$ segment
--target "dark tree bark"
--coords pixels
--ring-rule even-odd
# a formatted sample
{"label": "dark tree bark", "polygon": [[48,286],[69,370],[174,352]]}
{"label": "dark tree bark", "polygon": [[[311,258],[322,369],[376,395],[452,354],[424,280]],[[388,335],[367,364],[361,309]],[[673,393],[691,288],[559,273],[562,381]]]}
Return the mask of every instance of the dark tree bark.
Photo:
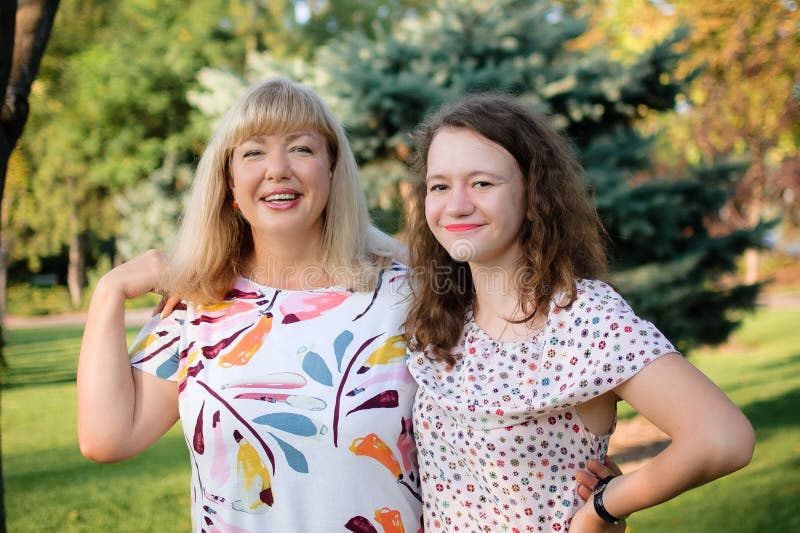
{"label": "dark tree bark", "polygon": [[[0,203],[2,200],[7,168],[10,155],[21,135],[29,114],[28,97],[49,37],[59,2],[58,0],[0,0],[0,94],[4,95],[0,116]],[[0,533],[6,532],[2,465],[2,455],[0,455]],[[3,360],[2,321],[0,323],[0,364]],[[0,305],[0,312],[5,306],[5,294]]]}

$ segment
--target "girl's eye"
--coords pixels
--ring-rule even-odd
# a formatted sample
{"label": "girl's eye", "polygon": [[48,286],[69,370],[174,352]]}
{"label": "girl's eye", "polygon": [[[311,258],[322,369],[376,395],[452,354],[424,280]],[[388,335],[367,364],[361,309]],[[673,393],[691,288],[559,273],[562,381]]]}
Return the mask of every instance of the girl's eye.
{"label": "girl's eye", "polygon": [[488,187],[492,185],[493,184],[487,181],[478,181],[472,185],[476,188],[483,188]]}
{"label": "girl's eye", "polygon": [[439,192],[443,191],[447,189],[447,186],[443,184],[434,184],[429,187],[429,191],[432,192]]}

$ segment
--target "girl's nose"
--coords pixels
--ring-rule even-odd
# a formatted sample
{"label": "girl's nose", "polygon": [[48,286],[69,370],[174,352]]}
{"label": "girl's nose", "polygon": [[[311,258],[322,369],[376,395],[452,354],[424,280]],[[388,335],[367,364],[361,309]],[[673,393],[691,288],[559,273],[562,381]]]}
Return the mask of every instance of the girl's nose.
{"label": "girl's nose", "polygon": [[446,214],[454,217],[471,215],[475,208],[470,196],[467,188],[459,185],[452,187],[447,199]]}

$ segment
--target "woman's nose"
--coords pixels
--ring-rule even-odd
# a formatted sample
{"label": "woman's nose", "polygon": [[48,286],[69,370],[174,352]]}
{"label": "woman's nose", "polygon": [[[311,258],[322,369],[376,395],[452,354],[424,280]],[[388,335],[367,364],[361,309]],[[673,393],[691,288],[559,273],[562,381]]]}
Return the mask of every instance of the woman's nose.
{"label": "woman's nose", "polygon": [[281,150],[273,150],[266,156],[265,175],[265,179],[279,180],[289,178],[291,173],[287,154]]}

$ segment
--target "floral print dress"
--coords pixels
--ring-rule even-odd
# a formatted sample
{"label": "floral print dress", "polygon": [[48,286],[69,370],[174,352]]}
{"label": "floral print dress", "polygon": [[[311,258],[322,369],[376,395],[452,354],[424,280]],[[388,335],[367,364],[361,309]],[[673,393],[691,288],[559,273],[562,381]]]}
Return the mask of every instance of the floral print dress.
{"label": "floral print dress", "polygon": [[676,350],[651,323],[637,317],[626,303],[609,285],[598,281],[580,280],[576,302],[564,309],[552,305],[544,329],[533,338],[519,342],[495,342],[469,315],[458,351],[461,355],[453,367],[434,361],[419,353],[409,356],[409,368],[419,385],[414,406],[414,424],[422,480],[424,527],[426,532],[567,531],[570,520],[582,503],[577,493],[576,471],[584,469],[589,458],[605,459],[610,435],[595,435],[585,427],[575,407],[620,385],[656,358]]}
{"label": "floral print dress", "polygon": [[256,532],[316,532],[395,533],[419,531],[421,516],[418,473],[411,424],[411,407],[416,386],[405,365],[406,347],[399,329],[405,317],[405,266],[395,265],[383,272],[375,292],[354,292],[338,287],[305,291],[277,290],[240,277],[221,303],[205,306],[182,306],[165,319],[156,318],[144,327],[130,351],[132,367],[178,383],[180,417],[189,450],[192,470],[192,522],[194,531],[235,533]]}

